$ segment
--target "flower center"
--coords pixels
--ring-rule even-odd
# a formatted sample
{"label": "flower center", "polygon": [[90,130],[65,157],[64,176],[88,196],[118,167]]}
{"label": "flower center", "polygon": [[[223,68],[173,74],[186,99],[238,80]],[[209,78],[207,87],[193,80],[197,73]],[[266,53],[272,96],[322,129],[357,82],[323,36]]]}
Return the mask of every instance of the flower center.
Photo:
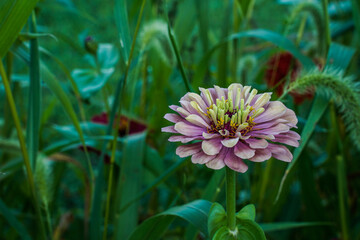
{"label": "flower center", "polygon": [[225,137],[238,137],[238,131],[243,136],[250,132],[256,124],[253,120],[264,111],[264,108],[258,108],[257,110],[249,104],[257,93],[257,89],[253,89],[253,90],[247,98],[246,103],[244,98],[240,99],[242,94],[239,92],[236,94],[235,105],[232,98],[232,91],[228,91],[228,99],[225,100],[224,96],[220,99],[216,99],[216,105],[214,102],[209,108],[208,106],[206,115],[210,121],[210,128],[206,129],[208,133],[218,133]]}

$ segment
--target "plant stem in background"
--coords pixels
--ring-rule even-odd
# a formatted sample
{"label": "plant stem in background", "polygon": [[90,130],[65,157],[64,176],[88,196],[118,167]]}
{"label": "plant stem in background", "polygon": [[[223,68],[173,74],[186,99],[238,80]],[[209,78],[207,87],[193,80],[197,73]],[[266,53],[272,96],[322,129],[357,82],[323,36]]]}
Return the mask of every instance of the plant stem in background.
{"label": "plant stem in background", "polygon": [[190,92],[192,91],[191,86],[185,72],[180,54],[178,48],[175,37],[171,30],[169,20],[168,23],[168,31],[169,37],[171,41],[172,46],[175,53],[176,58],[178,63],[179,68],[187,91]]}
{"label": "plant stem in background", "polygon": [[329,49],[331,42],[330,24],[330,20],[328,12],[328,0],[322,0],[322,5],[324,17],[324,24],[325,22],[324,29],[325,34],[326,42],[325,40],[326,45],[325,50],[326,48],[326,56]]}
{"label": "plant stem in background", "polygon": [[[128,76],[129,72],[136,41],[139,30],[144,8],[147,0],[143,0],[140,10],[138,18],[130,51],[129,56],[127,63],[123,81],[118,83],[120,84],[122,83],[120,96],[116,96],[115,101],[113,107],[112,112],[116,113],[115,112],[117,107],[118,109],[117,119],[116,114],[112,114],[111,119],[109,122],[109,128],[112,129],[112,123],[116,117],[115,129],[113,132],[112,151],[111,160],[111,165],[108,182],[108,191],[106,203],[105,218],[104,226],[103,239],[106,240],[107,238],[107,229],[110,207],[111,190],[113,178],[113,165],[115,161],[116,146],[117,146],[118,129],[120,124],[121,105],[121,101],[124,96],[126,83]],[[103,147],[100,161],[102,161],[101,166],[103,166],[103,159],[104,149]],[[116,101],[120,102],[117,106]],[[99,170],[102,171],[102,169]],[[127,131],[128,133],[128,128]]]}
{"label": "plant stem in background", "polygon": [[235,217],[236,209],[236,172],[231,169],[228,167],[226,167],[226,205],[227,219],[228,227],[236,236],[236,215]]}
{"label": "plant stem in background", "polygon": [[[39,49],[38,40],[36,37],[30,40],[30,81],[29,92],[28,111],[28,115],[27,120],[28,122],[26,130],[26,139],[27,147],[29,151],[29,158],[31,167],[35,172],[39,140],[40,119],[41,99],[41,91],[40,76],[40,72]],[[30,28],[30,32],[36,34],[36,16],[33,11],[29,21]]]}
{"label": "plant stem in background", "polygon": [[[218,81],[220,86],[224,86],[227,85],[227,80],[228,60],[228,56],[229,44],[226,42],[220,49],[220,51],[218,55],[218,77],[217,75]],[[225,38],[228,37],[231,27],[232,23],[231,19],[232,19],[233,0],[226,0],[228,1],[223,1],[223,3],[225,7],[225,12],[223,20],[223,25],[222,29],[221,38]]]}
{"label": "plant stem in background", "polygon": [[42,219],[40,207],[36,192],[33,174],[31,168],[29,157],[26,147],[25,140],[23,135],[19,117],[17,113],[16,107],[9,83],[4,68],[3,63],[4,62],[0,61],[0,75],[2,79],[4,86],[8,102],[10,106],[11,111],[15,127],[16,128],[21,149],[27,174],[28,182],[33,199],[33,203],[36,211],[37,218],[40,223],[40,230],[42,237],[42,239],[46,239],[46,235],[45,230],[43,219]]}
{"label": "plant stem in background", "polygon": [[347,206],[346,202],[348,198],[347,189],[346,173],[344,160],[342,156],[339,154],[336,158],[337,166],[337,176],[338,196],[339,202],[340,218],[342,235],[342,239],[345,240],[349,240],[350,236],[348,227],[348,223]]}

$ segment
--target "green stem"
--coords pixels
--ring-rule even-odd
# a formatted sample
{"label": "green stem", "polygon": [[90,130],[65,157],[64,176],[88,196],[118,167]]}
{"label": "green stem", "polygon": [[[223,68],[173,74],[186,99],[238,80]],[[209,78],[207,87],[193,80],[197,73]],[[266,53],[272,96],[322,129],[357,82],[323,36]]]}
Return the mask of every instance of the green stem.
{"label": "green stem", "polygon": [[187,91],[190,92],[192,92],[193,91],[190,84],[186,74],[180,54],[176,41],[175,37],[170,27],[170,23],[168,21],[168,34],[171,41],[172,46],[175,53],[175,54],[180,71],[181,74]]}
{"label": "green stem", "polygon": [[[35,171],[36,165],[37,154],[39,146],[40,113],[41,105],[41,95],[40,72],[39,50],[38,39],[36,38],[30,40],[30,83],[29,90],[28,113],[28,120],[26,136],[27,147],[29,151],[29,158],[32,169]],[[34,11],[29,21],[31,33],[36,33],[36,17]]]}
{"label": "green stem", "polygon": [[46,234],[43,220],[41,214],[40,206],[36,192],[33,174],[31,168],[29,157],[26,147],[25,140],[23,135],[19,117],[17,113],[15,102],[13,97],[8,79],[4,69],[3,63],[0,59],[0,75],[2,79],[8,101],[12,115],[15,127],[16,128],[21,149],[24,160],[25,168],[27,173],[28,183],[32,194],[34,207],[35,207],[37,218],[40,222],[40,231],[43,239],[46,239]]}
{"label": "green stem", "polygon": [[337,182],[338,190],[339,204],[340,218],[342,235],[342,239],[346,240],[350,240],[350,235],[348,225],[348,211],[347,202],[346,204],[348,194],[347,193],[346,186],[347,188],[346,176],[345,163],[343,158],[340,154],[336,157],[337,165]]}
{"label": "green stem", "polygon": [[322,6],[324,17],[324,22],[325,24],[324,29],[326,41],[326,55],[327,53],[331,43],[330,23],[330,20],[328,12],[328,0],[322,0]]}
{"label": "green stem", "polygon": [[106,200],[106,204],[105,215],[104,229],[103,236],[103,240],[106,240],[107,238],[107,229],[109,217],[110,207],[110,202],[112,191],[113,173],[114,163],[114,159],[115,158],[111,157],[111,163],[109,176],[108,181],[107,202]]}
{"label": "green stem", "polygon": [[[116,119],[115,122],[115,129],[113,133],[112,149],[111,162],[111,166],[109,175],[108,190],[107,198],[106,203],[106,207],[103,238],[104,240],[107,238],[108,222],[110,207],[110,202],[111,192],[113,177],[113,167],[115,160],[115,156],[117,143],[118,131],[120,123],[121,107],[120,103],[117,110],[117,115],[111,116]],[[132,43],[129,56],[127,63],[126,68],[124,75],[124,79],[122,83],[121,92],[118,98],[121,103],[125,94],[125,88],[129,72],[135,46],[136,41],[140,26],[141,21],[143,14],[144,8],[147,0],[143,0],[142,3],[137,21],[137,25],[136,26]],[[110,121],[109,125],[112,129],[112,121]],[[101,161],[103,161],[103,155],[101,155]],[[116,99],[113,104],[116,104]],[[116,105],[112,106],[116,108]],[[102,153],[104,152],[106,151],[102,151]],[[128,133],[128,128],[127,131]]]}
{"label": "green stem", "polygon": [[236,172],[231,169],[227,167],[226,168],[226,204],[227,218],[228,228],[232,231],[236,232],[236,215],[235,217],[236,209]]}

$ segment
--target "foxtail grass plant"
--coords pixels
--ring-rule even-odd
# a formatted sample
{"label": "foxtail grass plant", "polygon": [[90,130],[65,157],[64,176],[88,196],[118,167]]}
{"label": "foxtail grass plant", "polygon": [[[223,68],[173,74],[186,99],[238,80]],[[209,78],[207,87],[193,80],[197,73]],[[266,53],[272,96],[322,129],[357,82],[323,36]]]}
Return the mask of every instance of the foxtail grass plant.
{"label": "foxtail grass plant", "polygon": [[28,183],[32,197],[32,201],[35,209],[37,218],[40,222],[39,227],[40,237],[45,240],[47,238],[46,235],[44,223],[42,216],[38,197],[35,186],[34,178],[28,153],[26,146],[24,137],[22,131],[20,120],[17,112],[15,102],[11,90],[4,68],[2,60],[0,62],[0,74],[5,90],[7,98],[9,104],[13,119],[15,127],[17,131],[18,138],[25,166]]}

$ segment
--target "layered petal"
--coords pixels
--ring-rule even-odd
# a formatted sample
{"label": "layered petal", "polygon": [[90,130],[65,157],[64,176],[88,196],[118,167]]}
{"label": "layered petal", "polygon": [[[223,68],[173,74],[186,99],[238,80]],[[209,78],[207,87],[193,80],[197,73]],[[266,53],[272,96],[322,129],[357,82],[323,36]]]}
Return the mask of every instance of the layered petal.
{"label": "layered petal", "polygon": [[176,114],[170,113],[166,114],[165,114],[164,118],[169,121],[175,123],[185,120],[182,117]]}
{"label": "layered petal", "polygon": [[215,139],[206,140],[202,141],[202,150],[208,155],[215,155],[219,153],[222,148],[221,140],[219,138],[215,138]]}
{"label": "layered petal", "polygon": [[200,135],[201,136],[204,131],[204,129],[200,127],[196,126],[192,124],[188,124],[184,122],[179,122],[175,124],[175,127],[174,127],[177,132],[186,136],[196,136]]}
{"label": "layered petal", "polygon": [[287,109],[284,104],[279,101],[275,101],[273,102],[269,102],[269,103],[265,109],[265,111],[255,119],[255,122],[258,123],[266,122],[280,117],[286,113]]}
{"label": "layered petal", "polygon": [[285,147],[286,146],[280,145],[269,143],[269,147],[268,148],[271,152],[273,157],[279,160],[287,162],[291,162],[293,158],[293,157],[292,153]]}
{"label": "layered petal", "polygon": [[264,139],[262,139],[250,138],[246,140],[246,144],[247,142],[251,148],[256,149],[263,149],[267,147],[268,146],[268,142]]}
{"label": "layered petal", "polygon": [[190,114],[190,115],[186,117],[186,120],[191,123],[197,126],[204,128],[210,128],[209,124],[206,122],[205,122],[203,118],[202,118],[198,115],[194,114]]}
{"label": "layered petal", "polygon": [[202,151],[201,147],[201,143],[193,143],[195,144],[184,145],[177,147],[176,152],[177,155],[182,158],[190,156],[199,152]]}
{"label": "layered petal", "polygon": [[242,160],[241,158],[237,157],[234,153],[233,149],[229,149],[225,157],[224,161],[225,165],[232,169],[232,170],[243,173],[247,171],[248,167]]}
{"label": "layered petal", "polygon": [[254,162],[262,162],[271,158],[272,155],[270,150],[268,149],[256,149],[255,154],[252,158],[248,159]]}
{"label": "layered petal", "polygon": [[192,156],[191,161],[195,164],[205,164],[212,160],[217,156],[215,155],[208,155],[206,154],[202,151],[201,151],[197,153]]}
{"label": "layered petal", "polygon": [[199,136],[193,137],[188,137],[180,135],[176,135],[174,136],[170,136],[168,140],[168,141],[173,142],[177,142],[186,143],[196,140],[202,140],[202,138],[197,137]]}
{"label": "layered petal", "polygon": [[237,138],[226,138],[221,141],[221,142],[223,145],[224,146],[228,148],[232,148],[233,147],[238,143],[239,139],[239,137],[235,137]]}
{"label": "layered petal", "polygon": [[249,159],[255,155],[255,150],[250,147],[247,144],[240,142],[235,146],[234,150],[234,154],[238,157],[244,159]]}
{"label": "layered petal", "polygon": [[230,149],[225,148],[221,148],[223,149],[217,154],[215,158],[210,161],[206,163],[206,166],[213,169],[220,169],[224,167],[225,165],[224,160],[226,155],[229,150]]}
{"label": "layered petal", "polygon": [[174,126],[166,126],[168,127],[164,127],[160,130],[163,132],[174,133],[179,133],[175,130]]}

